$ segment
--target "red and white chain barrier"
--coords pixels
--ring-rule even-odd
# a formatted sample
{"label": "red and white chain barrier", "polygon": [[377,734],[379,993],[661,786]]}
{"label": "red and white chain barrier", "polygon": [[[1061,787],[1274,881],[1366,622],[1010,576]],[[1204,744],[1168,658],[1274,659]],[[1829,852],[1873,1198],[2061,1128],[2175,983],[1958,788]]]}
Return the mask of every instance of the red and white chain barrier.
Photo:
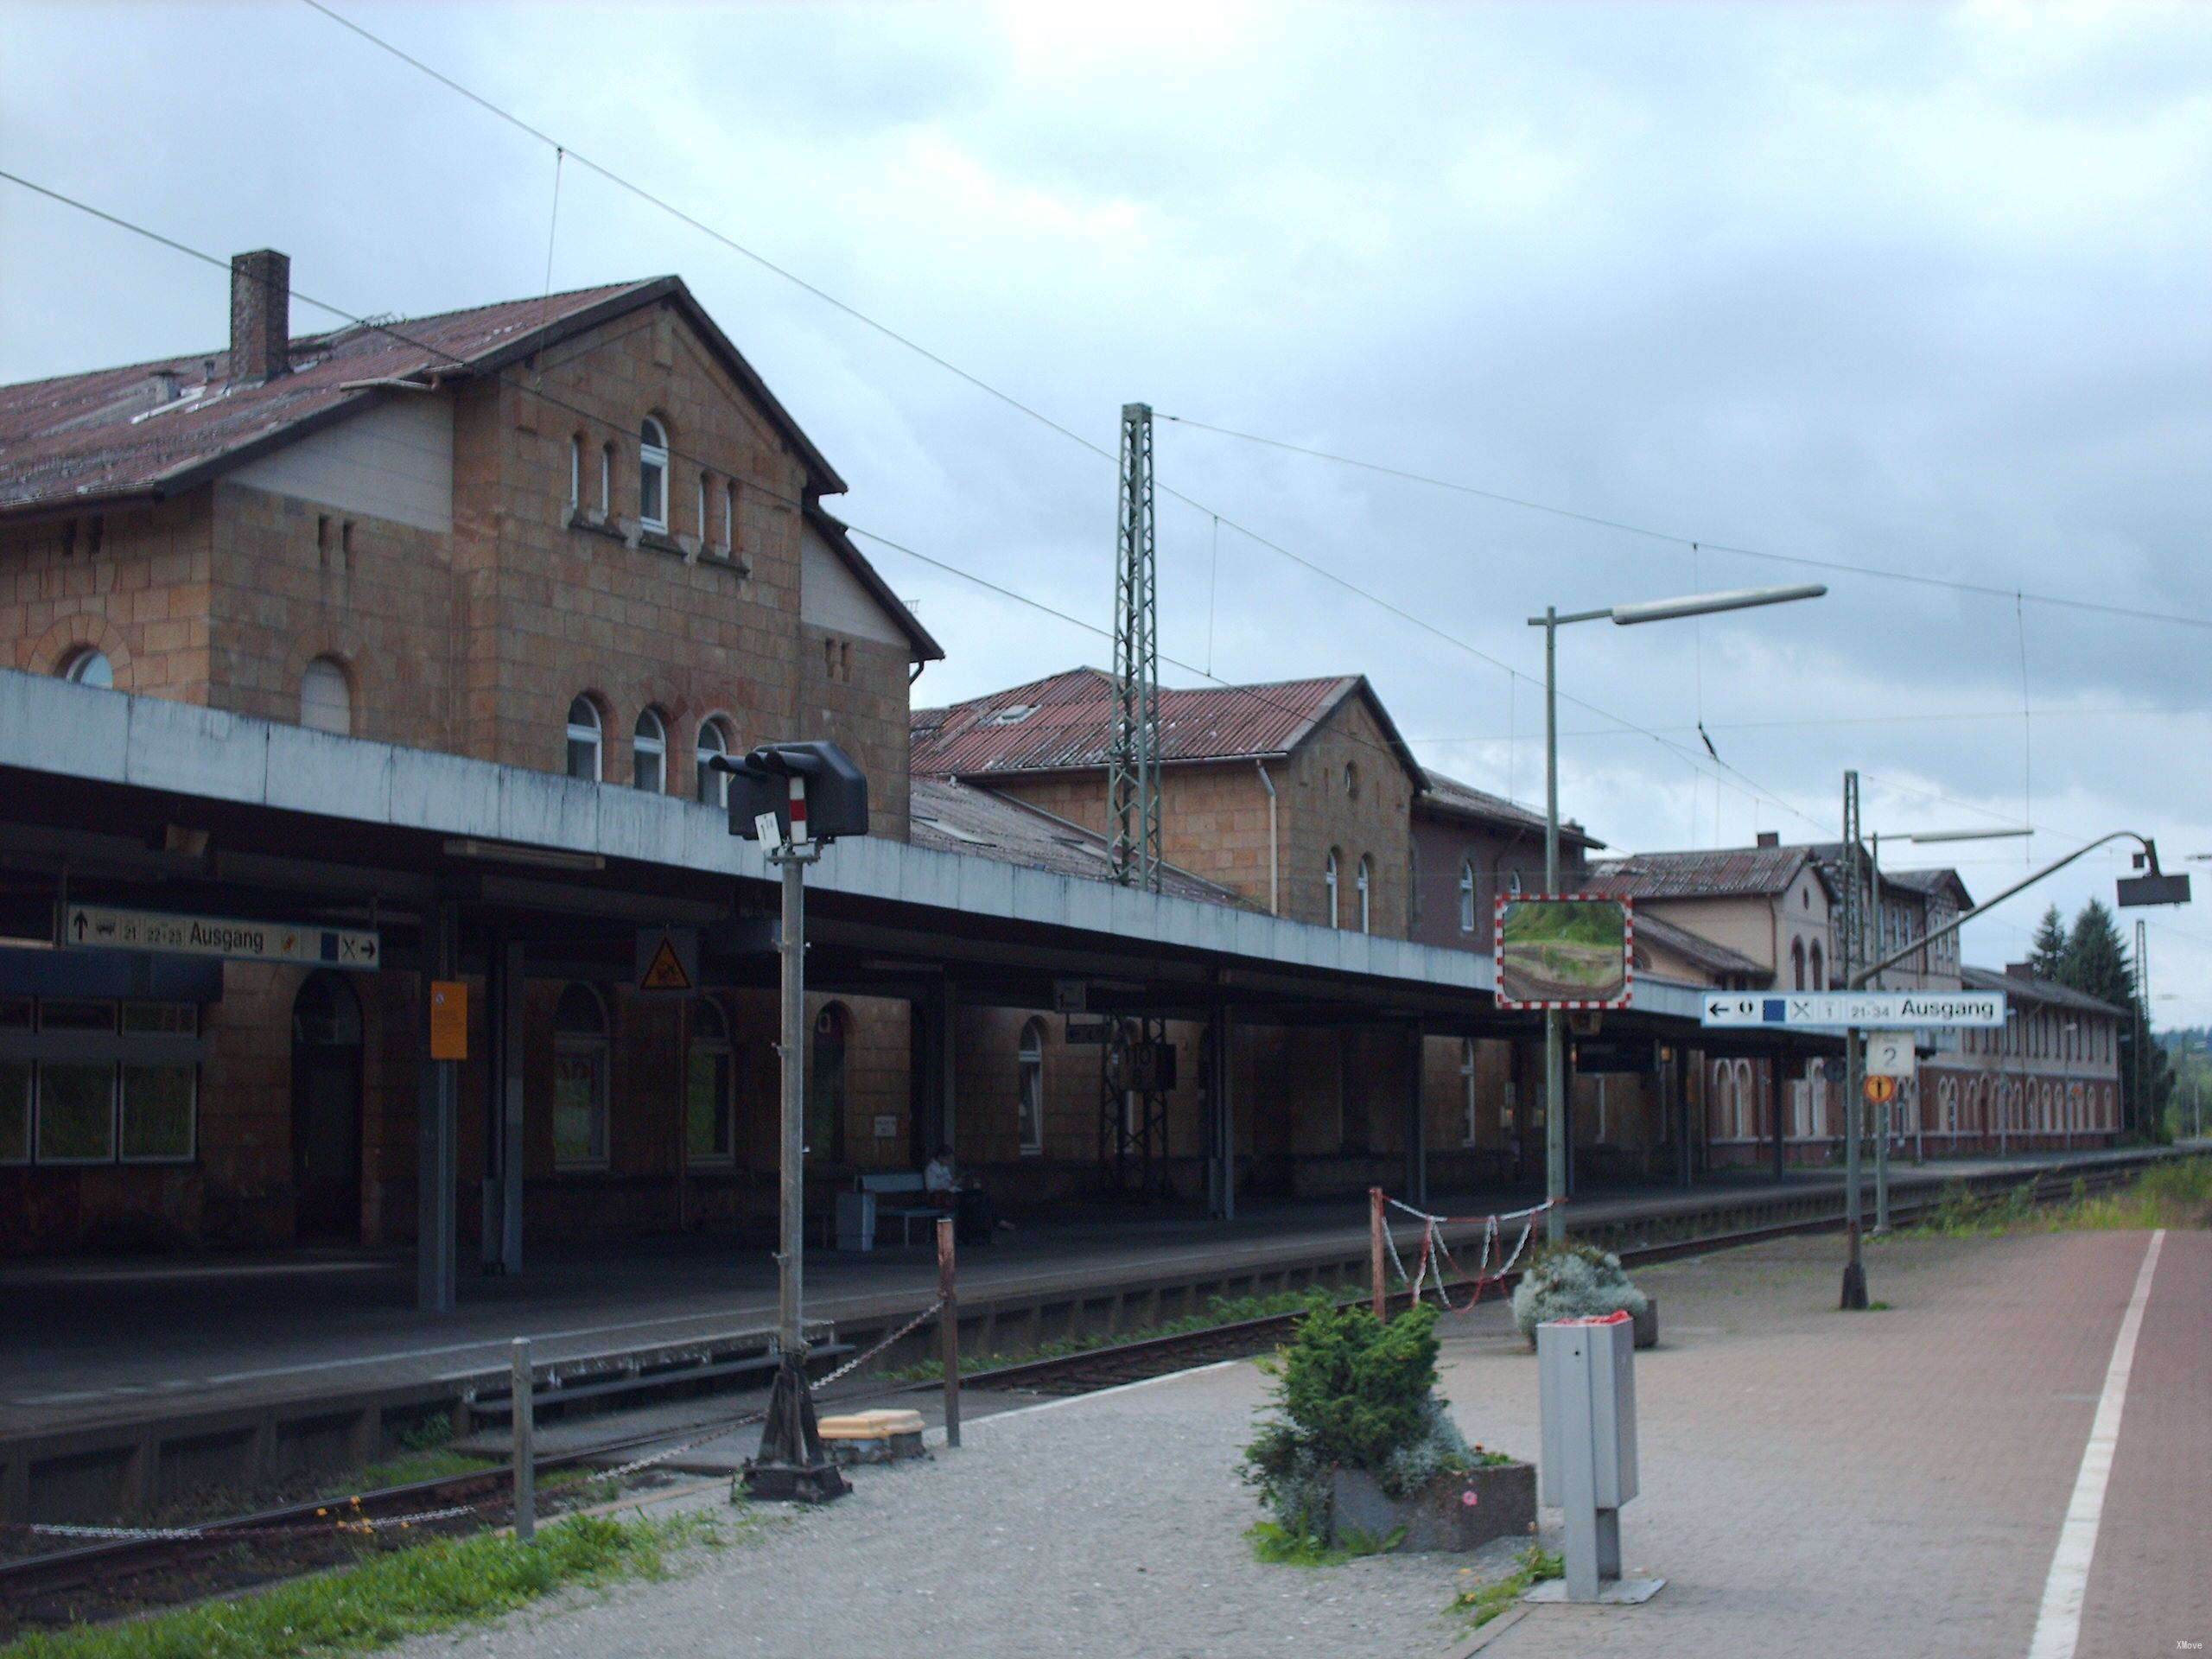
{"label": "red and white chain barrier", "polygon": [[[1416,1302],[1422,1297],[1425,1287],[1432,1287],[1440,1306],[1447,1312],[1470,1312],[1481,1300],[1487,1288],[1509,1275],[1529,1246],[1538,1217],[1552,1208],[1552,1199],[1521,1211],[1481,1216],[1455,1217],[1433,1214],[1388,1197],[1382,1201],[1389,1207],[1419,1220],[1422,1226],[1421,1247],[1414,1272],[1408,1273],[1394,1236],[1386,1226],[1382,1230],[1394,1268]],[[1442,1230],[1446,1226],[1478,1225],[1480,1252],[1475,1272],[1470,1274],[1446,1243]],[[1454,1306],[1446,1288],[1446,1266],[1463,1282],[1471,1282],[1473,1288],[1464,1306]],[[1516,1221],[1522,1224],[1515,1243],[1493,1270],[1491,1262],[1507,1228]]]}

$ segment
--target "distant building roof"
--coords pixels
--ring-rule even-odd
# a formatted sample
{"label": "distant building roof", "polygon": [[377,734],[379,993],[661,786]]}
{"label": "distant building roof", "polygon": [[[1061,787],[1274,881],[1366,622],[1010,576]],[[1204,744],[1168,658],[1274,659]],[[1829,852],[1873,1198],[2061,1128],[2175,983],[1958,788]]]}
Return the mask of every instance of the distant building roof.
{"label": "distant building roof", "polygon": [[[988,857],[1055,874],[1100,880],[1109,880],[1108,845],[1102,836],[1058,817],[984,788],[955,780],[917,775],[912,780],[910,814],[912,843],[942,850]],[[1161,864],[1161,891],[1169,896],[1226,905],[1246,903],[1236,893],[1173,866]]]}
{"label": "distant building roof", "polygon": [[2011,969],[2000,971],[1962,965],[1959,973],[1965,989],[2003,991],[2014,997],[2120,1019],[2132,1018],[2132,1011],[2057,982]]}
{"label": "distant building roof", "polygon": [[[972,778],[996,773],[1095,770],[1107,766],[1114,734],[1114,681],[1103,671],[1084,666],[943,709],[915,710],[911,718],[911,764],[916,775]],[[1424,774],[1363,677],[1354,675],[1222,688],[1159,688],[1160,760],[1166,765],[1281,758],[1294,750],[1348,697],[1365,696],[1390,750],[1418,786]]]}
{"label": "distant building roof", "polygon": [[411,395],[374,384],[403,381],[422,386],[493,373],[551,344],[639,308],[665,301],[682,311],[753,401],[791,443],[810,470],[812,489],[836,494],[847,486],[677,276],[670,276],[294,337],[289,346],[289,371],[257,383],[232,383],[228,348],[0,387],[0,516],[28,515],[164,499],[386,397]]}
{"label": "distant building roof", "polygon": [[1696,899],[1773,895],[1786,891],[1808,865],[1833,894],[1834,885],[1807,848],[1777,846],[1637,854],[1599,862],[1582,884],[1587,889],[1623,896],[1659,899]]}
{"label": "distant building roof", "polygon": [[1635,932],[1639,942],[1657,944],[1714,976],[1767,980],[1772,977],[1771,970],[1764,965],[1684,927],[1645,912],[1636,917]]}
{"label": "distant building roof", "polygon": [[1926,868],[1893,870],[1884,867],[1879,876],[1885,887],[1899,887],[1931,898],[1947,893],[1958,910],[1972,909],[1973,902],[1970,893],[1955,868],[1938,867]]}
{"label": "distant building roof", "polygon": [[[1543,811],[1477,788],[1429,768],[1423,768],[1427,787],[1413,803],[1416,810],[1542,834],[1547,823]],[[1560,830],[1562,842],[1571,842],[1588,850],[1604,847],[1605,843],[1589,835],[1580,824],[1562,820]]]}

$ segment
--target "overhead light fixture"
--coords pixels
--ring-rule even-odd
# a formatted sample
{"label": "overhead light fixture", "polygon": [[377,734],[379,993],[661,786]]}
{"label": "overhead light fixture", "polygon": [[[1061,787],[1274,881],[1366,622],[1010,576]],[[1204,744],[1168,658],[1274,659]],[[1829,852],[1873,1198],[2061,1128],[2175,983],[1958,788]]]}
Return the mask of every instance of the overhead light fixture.
{"label": "overhead light fixture", "polygon": [[602,855],[524,844],[486,841],[471,837],[456,837],[445,840],[442,851],[450,857],[575,872],[595,872],[604,869],[606,861]]}

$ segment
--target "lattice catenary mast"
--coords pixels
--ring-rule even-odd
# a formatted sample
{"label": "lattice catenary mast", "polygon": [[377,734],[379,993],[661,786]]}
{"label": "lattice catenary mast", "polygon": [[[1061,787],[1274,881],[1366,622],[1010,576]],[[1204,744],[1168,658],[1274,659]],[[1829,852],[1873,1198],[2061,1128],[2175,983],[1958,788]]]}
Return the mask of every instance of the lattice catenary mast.
{"label": "lattice catenary mast", "polygon": [[1114,642],[1115,728],[1109,764],[1109,867],[1113,880],[1155,891],[1160,887],[1160,836],[1157,713],[1158,663],[1155,524],[1152,408],[1146,404],[1129,404],[1122,411]]}

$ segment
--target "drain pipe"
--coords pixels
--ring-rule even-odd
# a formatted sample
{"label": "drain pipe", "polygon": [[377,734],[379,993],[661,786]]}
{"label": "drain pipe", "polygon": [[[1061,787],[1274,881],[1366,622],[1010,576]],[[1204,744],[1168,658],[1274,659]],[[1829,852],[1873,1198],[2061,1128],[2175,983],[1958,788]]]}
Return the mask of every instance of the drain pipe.
{"label": "drain pipe", "polygon": [[1279,872],[1279,842],[1277,830],[1277,792],[1263,761],[1255,761],[1258,775],[1268,796],[1269,885],[1269,913],[1280,916]]}

